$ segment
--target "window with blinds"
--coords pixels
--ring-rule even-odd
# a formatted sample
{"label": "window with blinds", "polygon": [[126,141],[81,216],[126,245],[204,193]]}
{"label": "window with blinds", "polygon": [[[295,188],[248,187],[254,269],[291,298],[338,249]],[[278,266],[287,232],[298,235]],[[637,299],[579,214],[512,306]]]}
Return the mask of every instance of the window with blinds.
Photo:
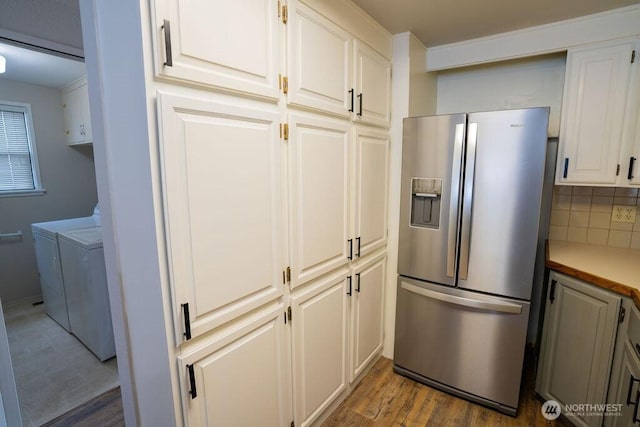
{"label": "window with blinds", "polygon": [[33,147],[33,139],[31,121],[30,106],[26,104],[8,103],[0,100],[0,195],[34,191],[40,190],[40,184],[38,179],[37,164]]}

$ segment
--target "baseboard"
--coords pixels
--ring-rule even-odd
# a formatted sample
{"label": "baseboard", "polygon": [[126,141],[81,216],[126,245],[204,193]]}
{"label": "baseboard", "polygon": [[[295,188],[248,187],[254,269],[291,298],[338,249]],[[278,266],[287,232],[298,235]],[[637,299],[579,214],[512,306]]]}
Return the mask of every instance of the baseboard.
{"label": "baseboard", "polygon": [[2,302],[2,306],[5,308],[9,308],[21,305],[30,304],[32,304],[43,301],[42,295],[36,295],[34,296],[26,297],[21,299],[8,302]]}

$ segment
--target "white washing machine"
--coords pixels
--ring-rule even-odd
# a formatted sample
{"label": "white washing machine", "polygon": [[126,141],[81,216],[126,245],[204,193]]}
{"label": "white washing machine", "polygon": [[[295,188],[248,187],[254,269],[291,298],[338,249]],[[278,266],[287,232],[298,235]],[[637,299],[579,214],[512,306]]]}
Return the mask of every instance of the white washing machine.
{"label": "white washing machine", "polygon": [[35,244],[36,255],[45,310],[47,314],[69,332],[69,323],[64,283],[60,261],[60,256],[57,233],[90,227],[101,226],[99,205],[96,205],[92,216],[52,221],[32,224],[32,231]]}
{"label": "white washing machine", "polygon": [[107,284],[103,248],[102,227],[93,227],[85,229],[61,232],[58,237],[64,283],[66,293],[70,332],[74,335],[102,361],[115,356],[115,348]]}

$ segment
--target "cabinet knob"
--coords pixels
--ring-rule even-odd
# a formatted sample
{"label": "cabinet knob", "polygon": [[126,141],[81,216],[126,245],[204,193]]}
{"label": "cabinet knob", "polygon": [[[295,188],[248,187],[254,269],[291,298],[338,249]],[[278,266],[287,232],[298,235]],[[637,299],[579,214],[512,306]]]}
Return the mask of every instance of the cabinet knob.
{"label": "cabinet knob", "polygon": [[63,108],[67,108],[67,104],[65,102],[62,106]]}
{"label": "cabinet knob", "polygon": [[66,134],[69,135],[70,131],[68,130],[66,130]]}

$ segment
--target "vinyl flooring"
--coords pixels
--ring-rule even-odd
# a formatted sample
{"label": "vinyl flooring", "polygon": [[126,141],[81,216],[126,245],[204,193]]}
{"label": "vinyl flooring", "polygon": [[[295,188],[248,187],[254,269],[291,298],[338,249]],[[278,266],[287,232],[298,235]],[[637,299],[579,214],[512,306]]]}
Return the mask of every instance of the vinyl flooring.
{"label": "vinyl flooring", "polygon": [[[392,361],[381,357],[355,389],[324,423],[322,427],[345,426],[371,426],[380,427],[403,426],[467,427],[530,426],[551,427],[572,426],[565,420],[547,421],[541,414],[541,402],[534,397],[534,370],[531,361],[527,361],[518,414],[514,418],[449,395],[396,374],[392,370]],[[45,427],[69,427],[73,426],[86,427],[119,427],[124,425],[120,392],[118,387],[73,410],[46,424]]]}
{"label": "vinyl flooring", "polygon": [[4,311],[10,350],[24,427],[39,426],[111,389],[118,386],[118,378],[117,363],[115,357],[102,363],[79,341],[46,315],[43,305],[22,304],[17,306],[5,307]]}
{"label": "vinyl flooring", "polygon": [[542,403],[534,397],[534,386],[535,382],[533,364],[531,360],[527,361],[523,387],[521,387],[519,410],[515,418],[497,412],[452,396],[416,382],[394,373],[392,369],[392,361],[381,357],[355,389],[324,423],[322,427],[345,426],[462,426],[466,427],[485,426],[543,426],[552,427],[573,425],[564,420],[548,421],[542,416],[541,409]]}

